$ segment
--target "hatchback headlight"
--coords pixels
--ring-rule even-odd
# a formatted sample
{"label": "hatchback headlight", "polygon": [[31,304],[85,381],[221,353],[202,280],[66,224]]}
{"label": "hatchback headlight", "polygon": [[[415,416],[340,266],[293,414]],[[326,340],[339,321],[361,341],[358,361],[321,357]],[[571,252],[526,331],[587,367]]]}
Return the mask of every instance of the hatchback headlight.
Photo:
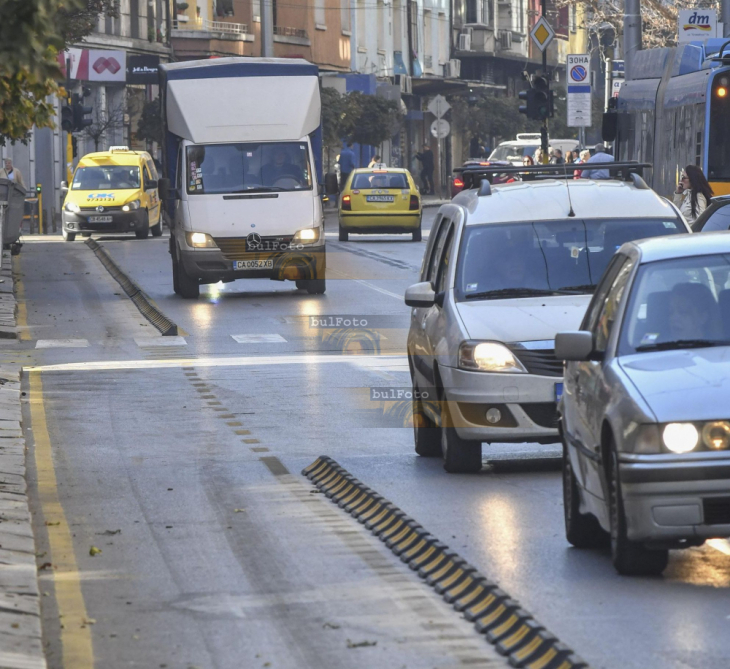
{"label": "hatchback headlight", "polygon": [[479,371],[505,373],[527,373],[526,369],[507,347],[497,342],[466,341],[462,343],[459,349],[458,366],[463,369]]}
{"label": "hatchback headlight", "polygon": [[687,453],[695,449],[699,442],[699,433],[696,427],[691,423],[669,423],[664,427],[662,435],[663,443],[668,450],[674,453],[680,454]]}
{"label": "hatchback headlight", "polygon": [[68,212],[75,213],[79,213],[80,211],[80,207],[77,203],[73,202],[69,202],[65,204],[65,208]]}
{"label": "hatchback headlight", "polygon": [[302,229],[296,232],[294,236],[294,242],[307,244],[311,244],[317,242],[320,237],[320,227],[315,227],[313,228],[308,228]]}
{"label": "hatchback headlight", "polygon": [[140,208],[140,200],[135,200],[133,201],[128,203],[122,206],[122,211],[127,212],[137,210]]}
{"label": "hatchback headlight", "polygon": [[217,245],[211,236],[205,233],[195,232],[187,232],[186,235],[187,242],[190,247],[197,248],[217,248]]}

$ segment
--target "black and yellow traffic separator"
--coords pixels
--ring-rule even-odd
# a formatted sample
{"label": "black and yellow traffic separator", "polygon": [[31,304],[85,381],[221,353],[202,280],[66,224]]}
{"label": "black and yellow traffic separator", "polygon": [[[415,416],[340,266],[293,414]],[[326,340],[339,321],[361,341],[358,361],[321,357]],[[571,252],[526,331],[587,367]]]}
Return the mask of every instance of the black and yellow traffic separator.
{"label": "black and yellow traffic separator", "polygon": [[477,631],[485,636],[498,652],[507,657],[511,666],[529,669],[587,669],[588,665],[569,648],[560,642],[494,583],[486,578],[476,569],[388,500],[363,484],[329,457],[323,455],[302,471],[318,489],[382,540],[396,555],[439,593],[450,604],[468,620],[473,622]]}

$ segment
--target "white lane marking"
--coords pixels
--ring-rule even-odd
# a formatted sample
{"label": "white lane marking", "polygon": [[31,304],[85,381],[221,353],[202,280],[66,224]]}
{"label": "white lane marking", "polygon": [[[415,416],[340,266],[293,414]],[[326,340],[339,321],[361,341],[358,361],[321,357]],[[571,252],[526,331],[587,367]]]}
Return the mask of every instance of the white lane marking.
{"label": "white lane marking", "polygon": [[400,301],[404,301],[404,295],[400,295],[379,287],[372,284],[367,281],[360,279],[356,279],[340,271],[330,267],[327,271],[329,272],[333,272],[340,275],[346,279],[359,283],[368,287],[376,291],[394,298]]}
{"label": "white lane marking", "polygon": [[715,539],[710,539],[706,541],[707,545],[711,547],[726,555],[730,555],[730,542],[726,539],[722,539],[719,538]]}
{"label": "white lane marking", "polygon": [[142,348],[153,347],[187,346],[187,342],[184,337],[178,336],[161,336],[157,337],[138,337],[134,339],[138,347]]}
{"label": "white lane marking", "polygon": [[35,348],[39,349],[50,348],[82,348],[89,347],[89,343],[87,339],[44,339],[42,340],[38,340]]}
{"label": "white lane marking", "polygon": [[406,357],[401,355],[342,355],[300,354],[294,355],[260,356],[242,356],[211,358],[113,361],[100,361],[76,363],[65,363],[52,365],[25,367],[24,371],[38,371],[43,372],[129,370],[161,369],[168,368],[193,367],[199,368],[263,366],[276,365],[345,363],[361,368],[384,368],[388,365],[400,368],[407,363]]}
{"label": "white lane marking", "polygon": [[230,335],[237,343],[242,344],[269,343],[286,343],[287,340],[278,334],[242,334],[238,335]]}

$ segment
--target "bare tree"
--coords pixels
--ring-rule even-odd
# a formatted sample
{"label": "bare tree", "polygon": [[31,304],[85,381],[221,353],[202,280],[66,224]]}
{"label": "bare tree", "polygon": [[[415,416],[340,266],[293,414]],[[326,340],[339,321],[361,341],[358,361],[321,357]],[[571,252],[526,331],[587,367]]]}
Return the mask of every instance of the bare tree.
{"label": "bare tree", "polygon": [[[714,0],[695,2],[691,0],[642,0],[641,7],[643,48],[666,47],[676,46],[678,30],[678,11],[682,9],[700,9],[713,8],[719,10],[719,3]],[[602,53],[607,41],[600,37],[611,32],[617,37],[623,33],[623,0],[557,0],[556,5],[562,7],[576,4],[583,8],[584,23],[580,27],[599,37],[593,43]]]}
{"label": "bare tree", "polygon": [[119,105],[111,109],[105,110],[95,106],[93,114],[93,123],[84,129],[84,135],[93,140],[95,151],[99,151],[99,144],[108,131],[114,131],[118,129],[123,128],[125,112],[123,106]]}

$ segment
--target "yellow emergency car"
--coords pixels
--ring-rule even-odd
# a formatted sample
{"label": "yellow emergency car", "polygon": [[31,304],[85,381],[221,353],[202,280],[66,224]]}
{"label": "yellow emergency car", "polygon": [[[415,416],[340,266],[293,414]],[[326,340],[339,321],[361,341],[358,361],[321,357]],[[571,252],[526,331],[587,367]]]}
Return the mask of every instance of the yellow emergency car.
{"label": "yellow emergency car", "polygon": [[411,233],[413,241],[421,241],[421,198],[409,170],[396,168],[383,169],[356,169],[350,175],[340,196],[339,217],[339,241],[348,241],[349,232],[359,234],[404,233]]}
{"label": "yellow emergency car", "polygon": [[161,206],[158,191],[158,174],[149,152],[133,151],[126,147],[110,147],[109,151],[87,154],[79,162],[70,185],[63,186],[66,193],[62,213],[62,234],[65,241],[73,241],[78,233],[88,237],[93,233],[111,233],[134,232],[138,239],[145,239],[151,231],[154,237],[162,234]]}

